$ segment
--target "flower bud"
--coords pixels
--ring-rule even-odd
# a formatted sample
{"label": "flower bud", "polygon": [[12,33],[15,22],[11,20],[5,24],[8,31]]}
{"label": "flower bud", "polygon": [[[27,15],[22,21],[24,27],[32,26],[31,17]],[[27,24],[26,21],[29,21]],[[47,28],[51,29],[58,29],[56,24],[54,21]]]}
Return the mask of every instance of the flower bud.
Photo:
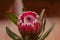
{"label": "flower bud", "polygon": [[[38,36],[40,32],[41,26],[40,25],[40,21],[39,14],[38,16],[36,12],[29,11],[25,11],[27,12],[23,12],[23,13],[19,15],[18,20],[18,27],[21,34],[24,39],[24,36],[28,35],[29,37],[33,38]],[[35,37],[32,37],[33,36]],[[32,38],[32,40],[33,40],[33,39]]]}

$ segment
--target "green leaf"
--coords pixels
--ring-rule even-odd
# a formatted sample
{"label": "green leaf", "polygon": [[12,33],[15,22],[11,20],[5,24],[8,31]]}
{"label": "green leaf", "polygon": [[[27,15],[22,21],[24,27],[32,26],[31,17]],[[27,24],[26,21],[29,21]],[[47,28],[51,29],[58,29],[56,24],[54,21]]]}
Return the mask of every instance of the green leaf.
{"label": "green leaf", "polygon": [[47,37],[54,27],[55,26],[55,22],[53,25],[52,23],[52,26],[47,30],[43,36],[41,36],[39,40],[43,40]]}
{"label": "green leaf", "polygon": [[[41,32],[38,37],[40,38],[42,35],[45,29],[46,20],[46,17],[45,18],[45,20],[43,20],[44,18],[44,16],[47,16],[45,15],[44,14],[45,10],[44,8],[41,12],[40,16],[40,20],[41,30],[40,29]],[[44,23],[42,22],[44,21]]]}
{"label": "green leaf", "polygon": [[18,18],[10,12],[8,12],[8,16],[11,21],[16,25],[17,25],[17,20]]}
{"label": "green leaf", "polygon": [[45,29],[46,21],[46,17],[45,17],[43,25],[43,32]]}
{"label": "green leaf", "polygon": [[11,31],[8,27],[6,27],[6,31],[9,36],[10,37],[15,40],[21,40],[23,39]]}
{"label": "green leaf", "polygon": [[41,12],[40,17],[41,21],[43,21],[43,19],[45,10],[44,8]]}
{"label": "green leaf", "polygon": [[[45,10],[44,8],[41,12],[40,17],[40,22],[43,29],[44,30],[45,29],[46,19],[46,15],[44,15]],[[44,19],[45,16],[45,21]],[[43,22],[44,20],[44,24]]]}
{"label": "green leaf", "polygon": [[38,37],[39,38],[42,36],[45,29],[46,22],[46,18],[45,17],[44,23],[42,25],[41,32]]}

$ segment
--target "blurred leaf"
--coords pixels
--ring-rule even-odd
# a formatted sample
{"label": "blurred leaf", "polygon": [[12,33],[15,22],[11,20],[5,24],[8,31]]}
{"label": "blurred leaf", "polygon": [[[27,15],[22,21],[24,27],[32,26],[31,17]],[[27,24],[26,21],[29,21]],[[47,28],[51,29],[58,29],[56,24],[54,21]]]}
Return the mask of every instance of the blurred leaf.
{"label": "blurred leaf", "polygon": [[45,10],[44,8],[41,12],[40,17],[41,21],[43,21],[43,19]]}
{"label": "blurred leaf", "polygon": [[43,32],[45,29],[46,21],[46,17],[45,17],[43,25]]}
{"label": "blurred leaf", "polygon": [[[43,17],[47,15],[44,15],[45,10],[44,8],[41,12],[40,17],[40,21],[41,25],[40,23],[41,27],[41,31],[40,29],[41,32],[38,37],[40,38],[42,35],[45,29],[46,18],[45,20],[42,20],[45,18]],[[42,22],[44,21],[44,23]]]}
{"label": "blurred leaf", "polygon": [[46,22],[46,18],[44,21],[44,24],[42,25],[41,32],[38,37],[39,38],[42,36],[45,29]]}
{"label": "blurred leaf", "polygon": [[38,37],[39,38],[42,36],[45,29],[46,22],[46,18],[44,21],[44,24],[42,24],[41,32]]}
{"label": "blurred leaf", "polygon": [[[44,15],[45,10],[44,8],[41,12],[40,17],[40,22],[43,29],[44,31],[45,27],[46,17],[46,15]],[[44,18],[45,16],[45,20],[42,19],[44,19]],[[44,23],[42,22],[44,21]]]}
{"label": "blurred leaf", "polygon": [[16,25],[17,25],[17,20],[18,18],[10,12],[8,12],[8,16],[12,22]]}
{"label": "blurred leaf", "polygon": [[23,39],[11,31],[8,27],[6,27],[6,31],[9,36],[10,37],[15,40],[21,40]]}
{"label": "blurred leaf", "polygon": [[38,37],[38,39],[42,36],[43,32],[43,26],[40,31],[40,33]]}
{"label": "blurred leaf", "polygon": [[52,26],[47,30],[43,36],[41,36],[39,40],[43,40],[47,37],[54,27],[55,26],[55,22],[53,25],[52,23]]}

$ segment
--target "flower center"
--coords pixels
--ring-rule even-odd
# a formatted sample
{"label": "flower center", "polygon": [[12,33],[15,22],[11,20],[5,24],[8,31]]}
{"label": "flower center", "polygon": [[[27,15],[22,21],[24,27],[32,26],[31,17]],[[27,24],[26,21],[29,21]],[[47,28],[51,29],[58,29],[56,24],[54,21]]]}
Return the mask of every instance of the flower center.
{"label": "flower center", "polygon": [[27,19],[26,17],[27,21],[32,22],[33,21],[31,17],[27,17]]}
{"label": "flower center", "polygon": [[33,23],[34,20],[35,22],[35,18],[33,16],[29,15],[25,17],[24,18],[24,23],[27,23],[25,24],[29,23]]}

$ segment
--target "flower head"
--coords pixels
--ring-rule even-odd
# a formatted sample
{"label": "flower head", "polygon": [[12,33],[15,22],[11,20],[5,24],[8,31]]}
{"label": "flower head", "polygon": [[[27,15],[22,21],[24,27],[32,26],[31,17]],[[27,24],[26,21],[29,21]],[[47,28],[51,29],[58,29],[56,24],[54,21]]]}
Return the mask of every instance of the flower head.
{"label": "flower head", "polygon": [[19,15],[18,22],[18,27],[20,31],[20,34],[21,32],[22,36],[29,35],[38,36],[40,31],[41,26],[40,25],[40,21],[39,14],[38,16],[36,12],[29,11],[25,11],[27,12],[23,12],[23,13]]}

